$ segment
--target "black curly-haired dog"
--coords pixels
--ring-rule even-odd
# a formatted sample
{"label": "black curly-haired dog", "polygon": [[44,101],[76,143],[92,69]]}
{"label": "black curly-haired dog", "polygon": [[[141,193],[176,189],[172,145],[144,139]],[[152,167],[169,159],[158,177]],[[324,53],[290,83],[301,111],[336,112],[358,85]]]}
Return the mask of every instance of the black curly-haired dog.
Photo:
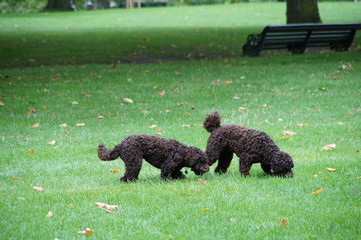
{"label": "black curly-haired dog", "polygon": [[124,182],[131,182],[137,180],[142,164],[142,159],[144,159],[155,167],[161,169],[161,179],[181,179],[186,177],[180,170],[184,167],[189,167],[197,175],[201,175],[209,170],[208,159],[206,153],[195,147],[189,147],[173,139],[168,139],[155,136],[145,135],[132,135],[127,137],[119,144],[112,149],[107,149],[103,143],[98,146],[98,157],[104,161],[114,160],[119,157],[123,160],[126,168],[125,175],[120,180]]}
{"label": "black curly-haired dog", "polygon": [[214,113],[207,115],[204,121],[204,128],[211,133],[207,143],[206,153],[208,156],[210,166],[218,160],[218,164],[215,170],[216,173],[225,173],[230,165],[234,152],[239,158],[239,170],[242,175],[249,176],[249,172],[253,163],[260,163],[264,172],[270,175],[286,177],[287,176],[293,176],[293,170],[294,164],[290,155],[285,152],[280,151],[280,149],[266,133],[236,125],[227,125],[221,126],[221,118],[217,112]]}

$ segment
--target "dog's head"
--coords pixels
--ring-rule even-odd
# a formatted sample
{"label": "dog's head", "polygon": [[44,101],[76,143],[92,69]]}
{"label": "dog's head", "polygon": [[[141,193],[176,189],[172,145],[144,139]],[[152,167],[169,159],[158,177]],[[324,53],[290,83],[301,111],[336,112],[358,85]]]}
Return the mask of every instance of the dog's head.
{"label": "dog's head", "polygon": [[186,159],[187,165],[187,167],[190,167],[193,172],[197,175],[201,175],[209,171],[208,156],[201,150],[195,147],[189,147],[187,153]]}
{"label": "dog's head", "polygon": [[292,169],[294,166],[294,164],[290,155],[285,152],[279,151],[275,153],[274,153],[271,158],[270,163],[272,171],[272,175],[282,177],[291,177],[293,176],[293,172]]}

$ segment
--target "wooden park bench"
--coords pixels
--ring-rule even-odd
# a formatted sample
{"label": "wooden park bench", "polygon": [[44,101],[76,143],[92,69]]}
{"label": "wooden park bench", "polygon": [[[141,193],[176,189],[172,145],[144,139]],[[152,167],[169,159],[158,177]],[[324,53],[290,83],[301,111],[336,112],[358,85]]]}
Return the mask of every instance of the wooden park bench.
{"label": "wooden park bench", "polygon": [[287,49],[295,54],[300,54],[304,53],[305,49],[309,47],[329,47],[338,51],[346,51],[351,46],[356,30],[361,29],[361,23],[335,24],[325,24],[318,23],[314,24],[298,24],[276,25],[266,26],[261,34],[251,34],[248,36],[246,44],[243,45],[243,55],[248,56],[259,56],[262,49]]}

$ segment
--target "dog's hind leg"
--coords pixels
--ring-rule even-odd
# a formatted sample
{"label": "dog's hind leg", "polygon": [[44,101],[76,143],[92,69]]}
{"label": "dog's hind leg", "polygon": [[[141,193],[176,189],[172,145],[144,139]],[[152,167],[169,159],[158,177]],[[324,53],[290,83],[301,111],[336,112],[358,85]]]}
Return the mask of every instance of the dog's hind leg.
{"label": "dog's hind leg", "polygon": [[137,180],[141,169],[142,163],[142,157],[140,156],[128,156],[121,159],[124,161],[125,167],[126,168],[124,176],[121,179],[120,177],[120,181],[125,182],[133,182]]}
{"label": "dog's hind leg", "polygon": [[221,153],[220,154],[217,167],[216,166],[215,172],[220,174],[228,172],[227,171],[228,167],[229,167],[231,162],[233,158],[233,152],[229,149],[223,149]]}

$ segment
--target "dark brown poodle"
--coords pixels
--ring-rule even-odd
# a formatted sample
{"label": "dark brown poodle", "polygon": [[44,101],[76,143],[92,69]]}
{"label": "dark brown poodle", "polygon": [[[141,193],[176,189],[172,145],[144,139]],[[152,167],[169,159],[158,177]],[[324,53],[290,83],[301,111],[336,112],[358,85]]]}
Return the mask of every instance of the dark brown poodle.
{"label": "dark brown poodle", "polygon": [[292,159],[286,152],[282,152],[279,148],[267,134],[263,132],[235,125],[229,125],[221,126],[221,118],[217,112],[214,112],[206,117],[204,121],[204,128],[211,133],[207,143],[206,153],[208,156],[210,166],[218,160],[218,164],[215,170],[216,173],[225,173],[230,165],[234,152],[239,158],[239,170],[242,175],[249,176],[249,172],[253,163],[260,163],[264,172],[270,175],[286,177],[287,176],[293,176],[293,172],[292,169],[294,166]]}
{"label": "dark brown poodle", "polygon": [[159,137],[147,135],[132,135],[127,137],[119,144],[114,147],[114,149],[107,149],[103,143],[98,146],[98,155],[101,160],[105,161],[114,160],[119,157],[124,161],[126,171],[124,176],[120,180],[124,182],[131,182],[137,180],[142,164],[142,159],[144,159],[155,167],[161,169],[161,179],[181,179],[185,177],[181,170],[184,167],[189,167],[197,175],[201,175],[209,170],[208,159],[206,153],[195,147],[189,147],[173,139],[167,139]]}

